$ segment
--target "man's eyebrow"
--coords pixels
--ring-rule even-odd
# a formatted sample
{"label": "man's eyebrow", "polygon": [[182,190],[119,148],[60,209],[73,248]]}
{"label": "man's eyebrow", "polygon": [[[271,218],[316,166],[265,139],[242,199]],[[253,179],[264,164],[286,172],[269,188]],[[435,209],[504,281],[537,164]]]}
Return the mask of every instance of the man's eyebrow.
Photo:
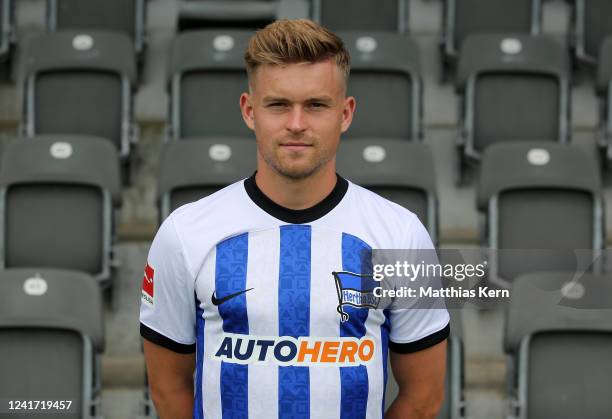
{"label": "man's eyebrow", "polygon": [[310,98],[306,101],[309,102],[321,102],[328,103],[333,101],[333,98],[332,98],[328,96],[322,96],[320,97],[316,97]]}
{"label": "man's eyebrow", "polygon": [[265,96],[262,100],[265,102],[289,102],[289,100],[287,98],[271,96]]}
{"label": "man's eyebrow", "polygon": [[[319,102],[328,103],[333,101],[333,98],[329,96],[323,95],[325,96],[308,98],[306,102],[310,103],[315,102]],[[270,96],[265,96],[262,100],[267,103],[274,102],[281,102],[285,103],[290,102],[290,100],[286,98],[282,97]]]}

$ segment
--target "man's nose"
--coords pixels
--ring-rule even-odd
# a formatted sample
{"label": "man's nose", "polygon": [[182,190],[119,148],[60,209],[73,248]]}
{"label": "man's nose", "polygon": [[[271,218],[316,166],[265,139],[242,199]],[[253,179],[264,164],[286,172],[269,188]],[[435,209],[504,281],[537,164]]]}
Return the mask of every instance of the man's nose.
{"label": "man's nose", "polygon": [[289,119],[288,119],[286,128],[290,131],[295,132],[302,132],[306,130],[307,126],[306,119],[303,108],[297,106],[293,107],[289,115]]}

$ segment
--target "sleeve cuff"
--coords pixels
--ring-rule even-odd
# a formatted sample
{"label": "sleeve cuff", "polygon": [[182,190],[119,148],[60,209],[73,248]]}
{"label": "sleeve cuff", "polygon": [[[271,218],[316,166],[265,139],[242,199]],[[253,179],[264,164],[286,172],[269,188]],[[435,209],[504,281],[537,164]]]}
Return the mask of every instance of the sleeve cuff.
{"label": "sleeve cuff", "polygon": [[447,339],[450,333],[450,324],[447,324],[444,328],[432,334],[413,342],[403,343],[397,343],[389,340],[389,349],[394,352],[402,354],[414,353],[431,347]]}
{"label": "sleeve cuff", "polygon": [[182,344],[175,341],[167,337],[148,327],[142,323],[140,323],[140,335],[145,339],[151,342],[177,353],[184,354],[190,354],[195,352],[196,348],[196,344]]}

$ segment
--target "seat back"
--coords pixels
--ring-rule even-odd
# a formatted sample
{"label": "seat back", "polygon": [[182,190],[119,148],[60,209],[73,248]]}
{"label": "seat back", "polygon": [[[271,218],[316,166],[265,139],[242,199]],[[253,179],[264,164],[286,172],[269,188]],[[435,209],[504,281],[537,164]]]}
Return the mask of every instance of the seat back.
{"label": "seat back", "polygon": [[606,0],[574,0],[575,14],[575,19],[574,26],[576,42],[576,51],[578,58],[594,64],[598,59],[601,47],[604,40],[607,36],[612,35],[612,23],[608,18],[612,13],[612,4]]}
{"label": "seat back", "polygon": [[408,0],[379,0],[375,2],[367,0],[313,0],[313,17],[322,25],[335,31],[344,30],[377,31],[406,32],[408,25]]}

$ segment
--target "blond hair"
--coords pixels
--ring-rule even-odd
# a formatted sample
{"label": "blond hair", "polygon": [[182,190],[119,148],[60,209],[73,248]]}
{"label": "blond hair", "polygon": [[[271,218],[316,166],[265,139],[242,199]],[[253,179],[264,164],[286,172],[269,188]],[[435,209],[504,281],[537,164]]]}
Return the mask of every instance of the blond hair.
{"label": "blond hair", "polygon": [[304,62],[314,63],[333,58],[343,74],[345,81],[348,80],[350,69],[350,56],[344,45],[343,41],[338,36],[322,26],[308,19],[280,19],[259,30],[250,40],[244,57],[248,75],[250,79],[258,67],[265,64],[278,65],[283,65]]}

